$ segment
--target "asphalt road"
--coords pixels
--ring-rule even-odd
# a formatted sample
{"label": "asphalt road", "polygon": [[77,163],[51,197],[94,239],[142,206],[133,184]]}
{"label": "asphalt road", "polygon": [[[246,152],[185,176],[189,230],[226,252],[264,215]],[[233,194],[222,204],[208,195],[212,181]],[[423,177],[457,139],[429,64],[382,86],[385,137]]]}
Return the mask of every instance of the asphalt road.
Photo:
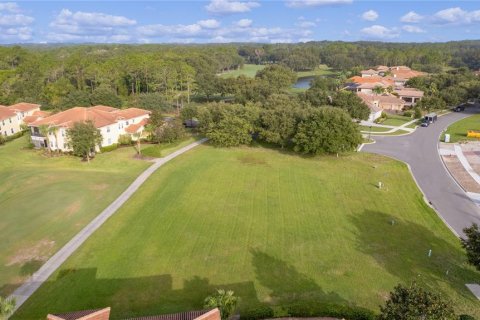
{"label": "asphalt road", "polygon": [[438,143],[440,134],[451,124],[472,114],[479,113],[480,109],[472,107],[469,111],[448,114],[438,118],[437,122],[425,128],[420,126],[413,134],[402,136],[393,136],[375,137],[376,143],[367,145],[362,148],[362,152],[368,152],[386,155],[405,162],[409,164],[415,179],[426,197],[449,227],[458,235],[463,236],[463,228],[468,227],[475,223],[480,224],[480,210],[457,184],[450,175],[444,165],[438,153]]}

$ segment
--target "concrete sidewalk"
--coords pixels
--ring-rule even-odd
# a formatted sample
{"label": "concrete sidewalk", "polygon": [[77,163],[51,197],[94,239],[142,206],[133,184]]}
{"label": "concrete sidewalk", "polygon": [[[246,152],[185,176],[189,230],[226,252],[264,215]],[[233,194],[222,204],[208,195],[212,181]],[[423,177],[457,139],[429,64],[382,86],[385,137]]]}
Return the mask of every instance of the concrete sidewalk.
{"label": "concrete sidewalk", "polygon": [[87,239],[111,217],[138,189],[156,170],[169,161],[182,154],[207,141],[207,139],[202,139],[178,150],[165,157],[154,160],[152,165],[137,177],[135,181],[113,202],[65,245],[54,255],[36,272],[32,275],[28,281],[14,291],[10,297],[16,300],[16,310],[65,262]]}

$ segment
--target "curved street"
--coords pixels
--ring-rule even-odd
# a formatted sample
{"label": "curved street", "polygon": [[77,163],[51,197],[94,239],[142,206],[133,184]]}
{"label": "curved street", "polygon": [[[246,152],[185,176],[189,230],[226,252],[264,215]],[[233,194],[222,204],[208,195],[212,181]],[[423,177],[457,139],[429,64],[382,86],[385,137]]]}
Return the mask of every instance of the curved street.
{"label": "curved street", "polygon": [[361,151],[385,155],[403,161],[409,164],[415,179],[426,197],[450,228],[458,235],[463,235],[463,229],[470,226],[474,223],[480,224],[480,208],[466,195],[464,191],[453,179],[445,167],[438,153],[438,143],[440,134],[451,124],[470,115],[478,113],[478,107],[468,111],[457,113],[452,113],[439,117],[437,122],[427,127],[420,127],[412,134],[401,136],[383,136],[375,137],[376,143],[365,145]]}

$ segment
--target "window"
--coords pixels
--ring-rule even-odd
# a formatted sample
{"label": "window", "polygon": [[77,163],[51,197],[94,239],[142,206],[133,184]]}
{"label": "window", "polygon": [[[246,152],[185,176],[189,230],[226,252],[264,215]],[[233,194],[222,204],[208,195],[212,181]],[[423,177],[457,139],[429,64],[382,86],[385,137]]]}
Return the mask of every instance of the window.
{"label": "window", "polygon": [[12,118],[9,118],[10,123],[12,123]]}
{"label": "window", "polygon": [[11,128],[11,132],[13,135],[14,131],[14,130],[15,129]]}
{"label": "window", "polygon": [[2,125],[5,125],[5,121],[3,119],[2,121]]}
{"label": "window", "polygon": [[129,121],[126,121],[126,125],[129,125]]}
{"label": "window", "polygon": [[108,138],[108,145],[111,145],[111,138]]}
{"label": "window", "polygon": [[111,132],[110,131],[110,127],[107,127],[107,133]]}

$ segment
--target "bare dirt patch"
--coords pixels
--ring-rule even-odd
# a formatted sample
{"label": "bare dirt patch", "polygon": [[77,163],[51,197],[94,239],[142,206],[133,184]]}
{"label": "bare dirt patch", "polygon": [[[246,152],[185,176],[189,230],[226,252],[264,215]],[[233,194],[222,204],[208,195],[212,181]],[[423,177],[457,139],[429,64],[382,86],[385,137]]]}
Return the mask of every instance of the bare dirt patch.
{"label": "bare dirt patch", "polygon": [[249,165],[268,165],[268,164],[264,159],[260,158],[251,155],[248,155],[240,157],[238,159],[241,163]]}
{"label": "bare dirt patch", "polygon": [[5,265],[7,267],[20,264],[22,265],[28,262],[33,261],[46,261],[50,256],[53,250],[55,245],[55,241],[50,240],[44,239],[27,248],[22,248],[18,250],[15,254],[7,259],[7,263]]}
{"label": "bare dirt patch", "polygon": [[109,186],[108,184],[104,183],[102,184],[97,184],[90,187],[91,190],[96,191],[101,191],[106,190]]}
{"label": "bare dirt patch", "polygon": [[82,202],[79,200],[77,200],[72,203],[66,208],[66,212],[68,216],[72,215],[76,213],[80,210]]}

